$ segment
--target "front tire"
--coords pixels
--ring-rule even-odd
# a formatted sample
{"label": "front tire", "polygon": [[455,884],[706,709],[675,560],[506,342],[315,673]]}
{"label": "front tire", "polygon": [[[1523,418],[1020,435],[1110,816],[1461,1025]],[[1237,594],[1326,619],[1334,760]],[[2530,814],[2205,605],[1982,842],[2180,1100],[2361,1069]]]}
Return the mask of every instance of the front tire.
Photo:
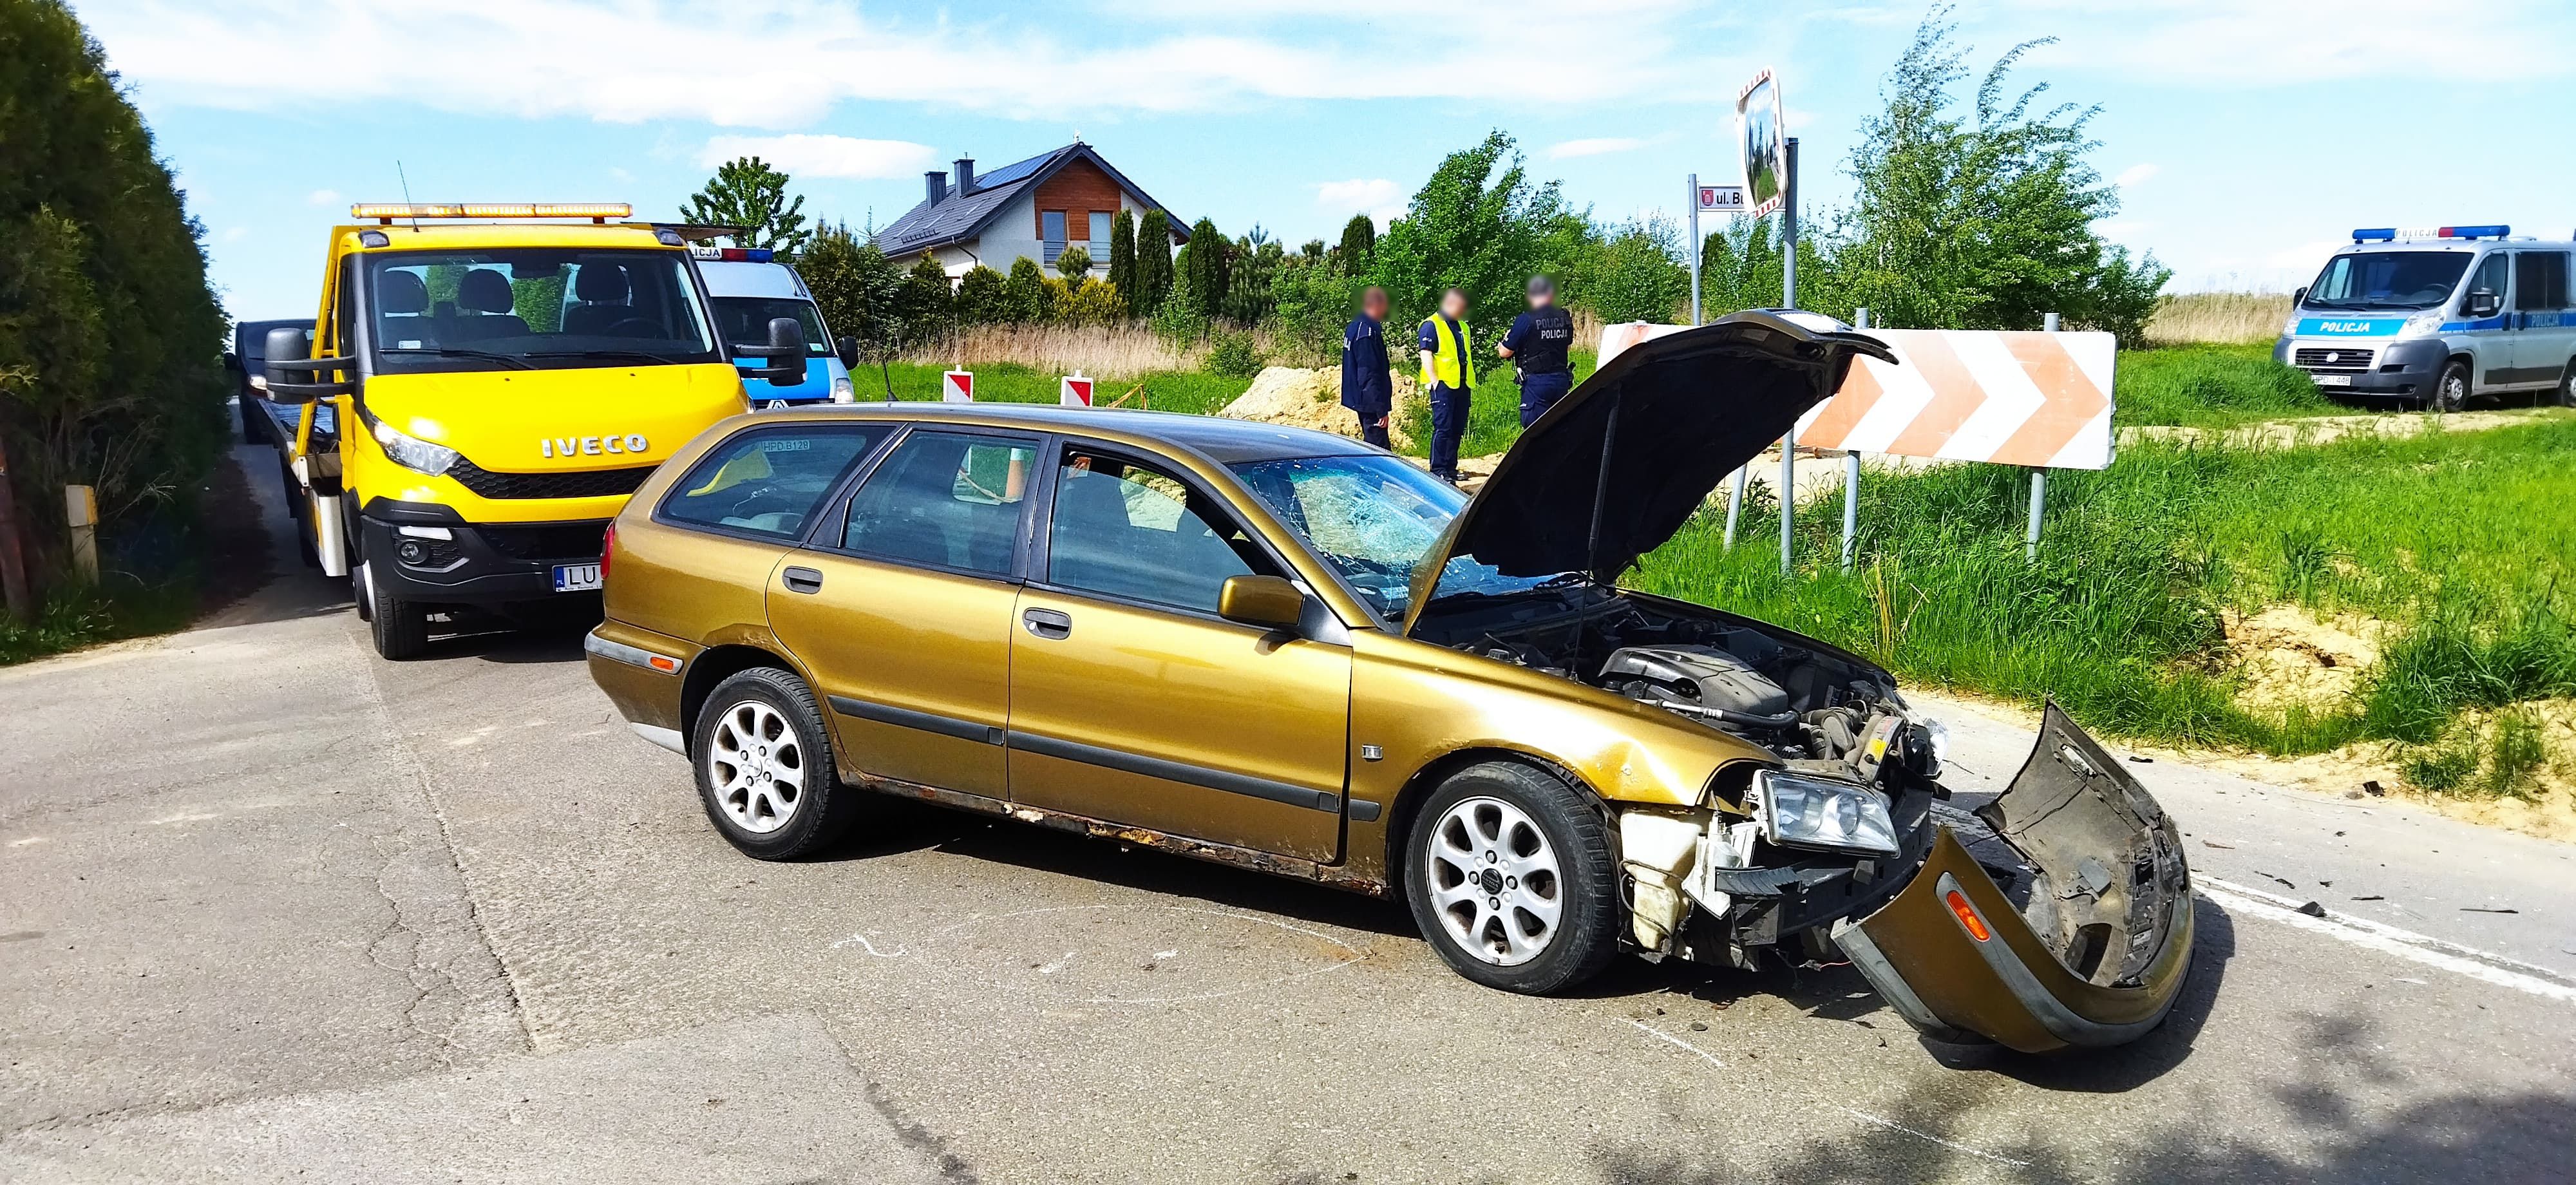
{"label": "front tire", "polygon": [[362,562],[357,569],[358,598],[367,608],[361,615],[369,624],[374,645],[380,656],[389,661],[407,661],[425,654],[428,644],[428,613],[425,606],[394,596],[372,580],[371,566]]}
{"label": "front tire", "polygon": [[710,694],[696,722],[689,751],[702,803],[711,822],[727,841],[747,855],[764,860],[789,860],[826,847],[847,831],[858,791],[839,784],[830,743],[812,693],[793,673],[775,668],[753,668],[726,678]]}
{"label": "front tire", "polygon": [[2439,373],[2427,403],[2429,410],[2446,413],[2463,410],[2471,389],[2471,373],[2468,363],[2459,359],[2447,363]]}
{"label": "front tire", "polygon": [[1415,817],[1404,873],[1411,910],[1427,941],[1456,972],[1484,986],[1525,994],[1548,994],[1574,987],[1601,971],[1617,953],[1620,912],[1618,877],[1603,816],[1577,789],[1555,775],[1513,762],[1488,762],[1459,771],[1435,790]]}

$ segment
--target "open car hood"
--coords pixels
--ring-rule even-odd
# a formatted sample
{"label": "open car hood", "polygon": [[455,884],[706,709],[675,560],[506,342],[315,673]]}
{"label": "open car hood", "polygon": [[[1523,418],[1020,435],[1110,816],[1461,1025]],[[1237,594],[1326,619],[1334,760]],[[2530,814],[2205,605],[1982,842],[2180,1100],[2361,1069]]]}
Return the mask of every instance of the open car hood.
{"label": "open car hood", "polygon": [[1520,578],[1582,570],[1606,584],[1677,531],[1728,474],[1784,435],[1802,414],[1837,389],[1857,353],[1895,361],[1887,347],[1818,313],[1753,311],[1727,315],[1710,324],[1649,340],[1617,355],[1524,432],[1483,487],[1416,570],[1407,630],[1434,594],[1434,583],[1452,558],[1466,556]]}

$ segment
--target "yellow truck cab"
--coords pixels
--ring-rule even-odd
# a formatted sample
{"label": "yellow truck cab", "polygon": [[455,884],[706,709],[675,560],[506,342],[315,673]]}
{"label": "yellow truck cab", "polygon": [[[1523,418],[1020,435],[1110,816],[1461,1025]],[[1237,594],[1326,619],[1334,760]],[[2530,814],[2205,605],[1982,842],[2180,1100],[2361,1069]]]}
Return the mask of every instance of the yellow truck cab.
{"label": "yellow truck cab", "polygon": [[[628,206],[356,206],[352,217],[376,222],[333,228],[310,345],[300,328],[273,332],[265,361],[267,398],[302,409],[284,449],[300,495],[299,524],[326,574],[351,577],[356,607],[388,660],[421,654],[433,627],[597,612],[605,526],[660,461],[716,421],[747,410],[746,381],[804,377],[807,349],[801,327],[782,321],[765,344],[721,341],[686,240],[676,228],[623,222]],[[761,365],[737,370],[738,355]]]}

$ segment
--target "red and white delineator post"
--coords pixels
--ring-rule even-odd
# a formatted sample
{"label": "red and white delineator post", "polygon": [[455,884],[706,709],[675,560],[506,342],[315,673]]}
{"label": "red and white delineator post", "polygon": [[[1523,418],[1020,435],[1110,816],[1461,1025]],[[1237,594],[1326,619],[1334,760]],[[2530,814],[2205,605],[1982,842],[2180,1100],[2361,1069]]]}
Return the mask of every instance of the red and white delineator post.
{"label": "red and white delineator post", "polygon": [[971,371],[956,369],[943,372],[942,401],[949,403],[974,403],[974,376]]}
{"label": "red and white delineator post", "polygon": [[1059,401],[1061,406],[1072,407],[1089,407],[1093,405],[1095,379],[1083,376],[1078,368],[1072,375],[1063,377],[1060,382]]}

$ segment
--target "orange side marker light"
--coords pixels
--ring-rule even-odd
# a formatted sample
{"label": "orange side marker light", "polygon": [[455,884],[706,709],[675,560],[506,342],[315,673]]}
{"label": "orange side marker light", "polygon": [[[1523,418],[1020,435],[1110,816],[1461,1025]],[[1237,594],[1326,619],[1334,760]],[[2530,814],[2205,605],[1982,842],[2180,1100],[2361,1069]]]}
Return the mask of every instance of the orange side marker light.
{"label": "orange side marker light", "polygon": [[1990,931],[1961,892],[1953,890],[1946,893],[1946,900],[1949,907],[1974,939],[1980,942],[1988,941],[1991,936]]}

